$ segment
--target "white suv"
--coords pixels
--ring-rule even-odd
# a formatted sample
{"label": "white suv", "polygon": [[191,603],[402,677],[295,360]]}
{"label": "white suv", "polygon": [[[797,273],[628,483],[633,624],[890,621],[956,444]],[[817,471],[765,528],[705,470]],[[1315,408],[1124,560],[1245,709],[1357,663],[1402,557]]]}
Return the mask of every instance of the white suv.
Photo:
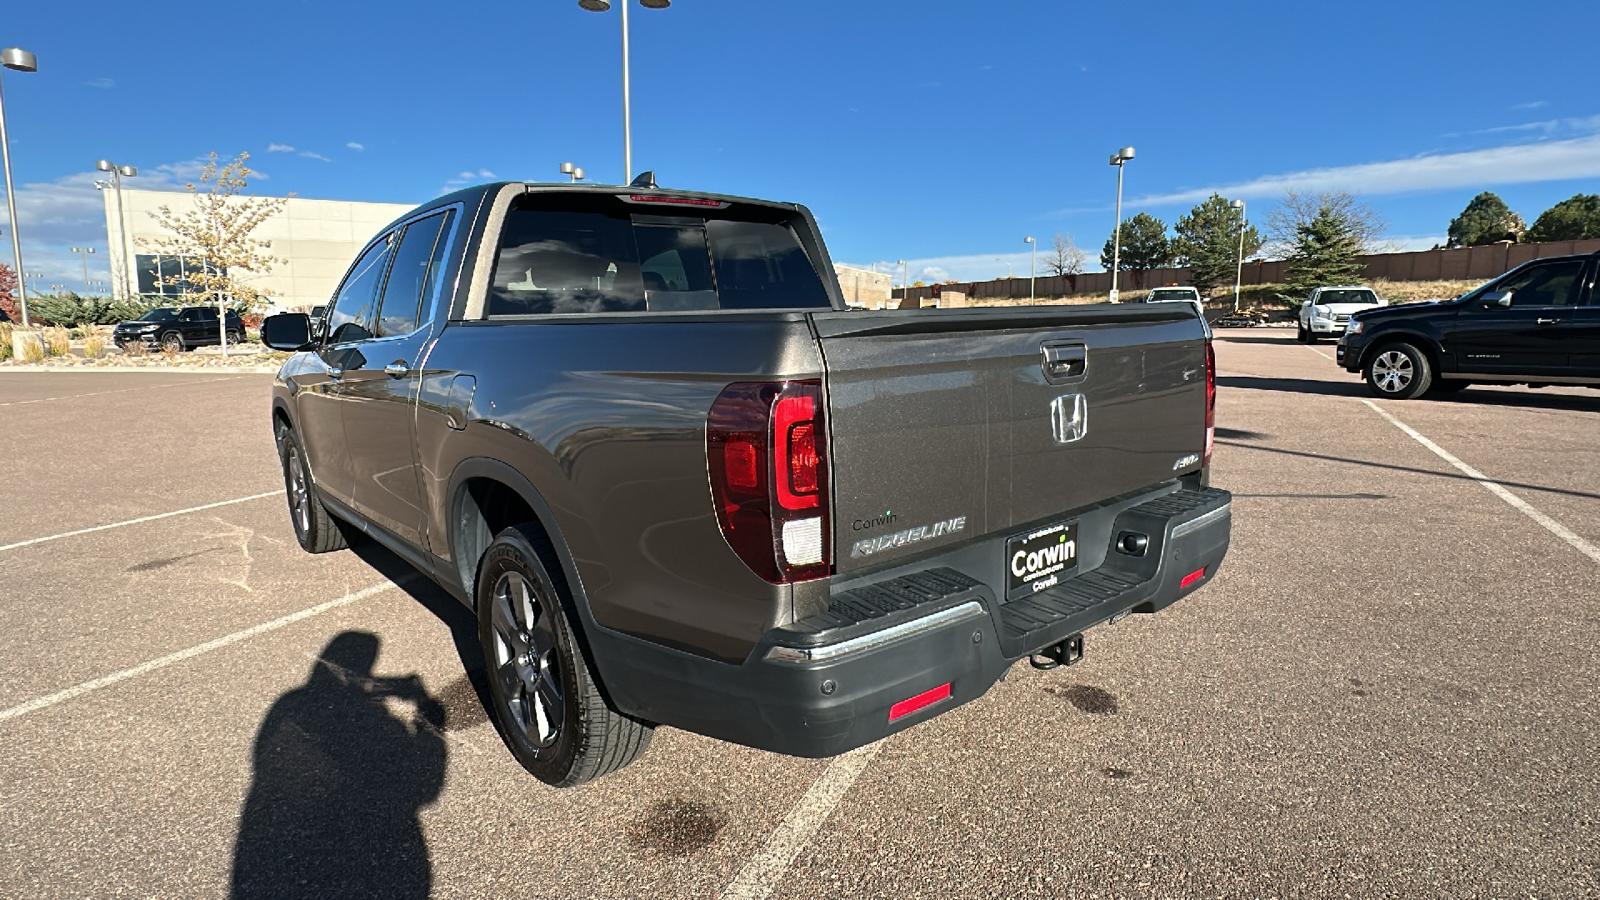
{"label": "white suv", "polygon": [[1301,342],[1315,343],[1324,336],[1335,338],[1342,336],[1347,328],[1350,316],[1354,313],[1387,305],[1372,289],[1359,286],[1335,286],[1314,288],[1299,310],[1297,339]]}

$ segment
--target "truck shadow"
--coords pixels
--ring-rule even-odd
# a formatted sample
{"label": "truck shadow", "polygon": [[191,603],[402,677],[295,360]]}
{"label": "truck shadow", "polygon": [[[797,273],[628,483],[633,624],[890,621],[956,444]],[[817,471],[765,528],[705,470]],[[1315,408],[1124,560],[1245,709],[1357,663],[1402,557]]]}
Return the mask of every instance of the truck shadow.
{"label": "truck shadow", "polygon": [[[1600,412],[1600,395],[1592,397],[1563,394],[1549,394],[1476,385],[1459,392],[1436,398],[1429,396],[1423,402],[1439,402],[1487,406],[1499,406],[1562,411]],[[1338,382],[1296,378],[1275,378],[1255,376],[1217,376],[1218,387],[1364,398],[1373,398],[1364,382]]]}
{"label": "truck shadow", "polygon": [[279,697],[261,724],[254,747],[254,778],[243,808],[233,862],[230,896],[237,898],[318,897],[428,897],[432,883],[431,859],[418,819],[419,810],[437,799],[444,783],[447,754],[444,707],[424,690],[417,676],[385,677],[373,674],[381,639],[364,631],[345,631],[333,637],[315,660],[305,683]]}

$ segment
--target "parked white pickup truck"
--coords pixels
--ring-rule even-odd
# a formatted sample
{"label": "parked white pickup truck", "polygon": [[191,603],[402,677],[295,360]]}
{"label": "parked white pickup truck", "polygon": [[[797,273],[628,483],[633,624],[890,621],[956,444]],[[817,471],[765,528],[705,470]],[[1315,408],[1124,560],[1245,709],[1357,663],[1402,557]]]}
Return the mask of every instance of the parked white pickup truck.
{"label": "parked white pickup truck", "polygon": [[1297,339],[1303,343],[1315,343],[1324,336],[1336,339],[1344,334],[1353,313],[1388,305],[1372,289],[1359,286],[1334,286],[1314,288],[1299,310]]}

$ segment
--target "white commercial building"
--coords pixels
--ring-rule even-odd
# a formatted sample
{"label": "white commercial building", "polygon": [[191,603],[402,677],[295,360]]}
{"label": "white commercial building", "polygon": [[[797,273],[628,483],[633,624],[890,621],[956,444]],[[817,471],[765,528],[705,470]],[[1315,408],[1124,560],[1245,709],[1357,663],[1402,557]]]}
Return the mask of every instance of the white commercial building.
{"label": "white commercial building", "polygon": [[[380,229],[415,206],[411,204],[377,203],[285,198],[283,209],[261,223],[252,236],[272,243],[266,253],[285,260],[251,283],[271,294],[271,302],[284,308],[305,309],[328,301],[354,257]],[[184,285],[171,283],[171,277],[183,275],[189,260],[161,255],[151,242],[171,235],[151,215],[164,205],[181,217],[194,203],[187,192],[133,190],[125,187],[121,191],[121,213],[119,222],[117,190],[103,190],[114,289],[120,295],[172,296],[174,304],[181,302]]]}

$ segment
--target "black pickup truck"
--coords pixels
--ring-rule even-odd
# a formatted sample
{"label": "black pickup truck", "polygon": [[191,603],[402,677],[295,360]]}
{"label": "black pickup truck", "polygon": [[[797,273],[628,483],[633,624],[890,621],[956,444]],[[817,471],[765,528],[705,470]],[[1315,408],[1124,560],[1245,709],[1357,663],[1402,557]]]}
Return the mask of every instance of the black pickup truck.
{"label": "black pickup truck", "polygon": [[1408,400],[1429,393],[1455,392],[1476,383],[1600,386],[1600,299],[1594,287],[1600,271],[1600,254],[1535,259],[1454,300],[1379,308],[1356,313],[1337,347],[1336,361],[1347,371],[1361,373],[1375,396]]}
{"label": "black pickup truck", "polygon": [[1207,484],[1214,428],[1214,364],[1207,327],[1189,303],[869,312],[847,310],[814,219],[801,205],[660,189],[649,178],[630,186],[494,184],[447,195],[394,222],[356,258],[317,334],[302,314],[269,318],[262,332],[268,346],[297,351],[277,374],[270,406],[296,535],[307,551],[333,551],[362,533],[388,546],[477,612],[495,714],[509,749],[532,774],[553,785],[573,785],[628,764],[660,723],[780,753],[821,758],[870,743],[980,696],[1019,659],[1045,668],[1078,660],[1086,627],[1165,607],[1214,578],[1230,542],[1230,494]]}

